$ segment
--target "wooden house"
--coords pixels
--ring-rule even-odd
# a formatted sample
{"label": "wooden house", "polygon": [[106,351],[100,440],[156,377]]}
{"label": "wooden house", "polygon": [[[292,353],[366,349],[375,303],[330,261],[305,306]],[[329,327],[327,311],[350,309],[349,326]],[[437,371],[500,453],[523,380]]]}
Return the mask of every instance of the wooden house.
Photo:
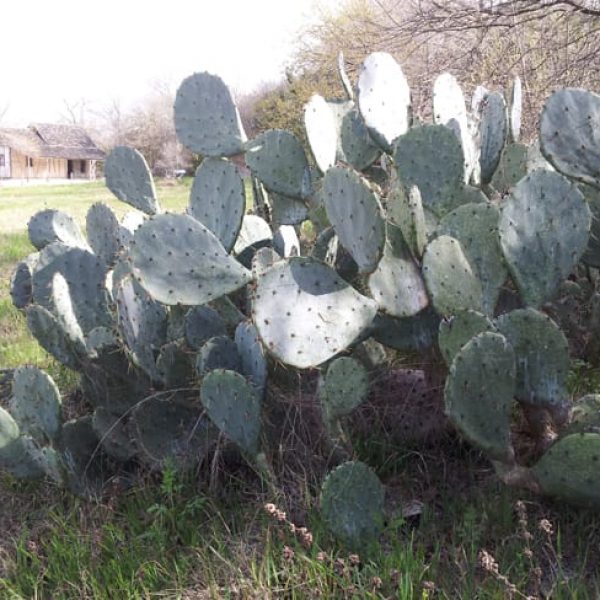
{"label": "wooden house", "polygon": [[34,124],[25,129],[0,128],[0,179],[88,179],[92,180],[96,178],[96,162],[104,160],[105,154],[94,143],[82,127],[70,125]]}

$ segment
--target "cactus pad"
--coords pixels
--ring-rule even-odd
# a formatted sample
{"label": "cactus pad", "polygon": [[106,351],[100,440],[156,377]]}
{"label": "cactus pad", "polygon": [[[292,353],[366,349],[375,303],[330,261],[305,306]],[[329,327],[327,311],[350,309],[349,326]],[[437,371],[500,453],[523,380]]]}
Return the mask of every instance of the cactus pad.
{"label": "cactus pad", "polygon": [[226,369],[239,372],[242,372],[242,362],[236,346],[235,342],[226,336],[216,336],[206,341],[199,351],[196,357],[196,370],[198,377],[203,377],[213,370],[218,369]]}
{"label": "cactus pad", "polygon": [[12,395],[10,401],[10,412],[23,434],[28,435],[43,444],[58,437],[61,425],[61,400],[59,390],[50,376],[36,367],[22,366],[15,370],[14,375]]}
{"label": "cactus pad", "polygon": [[253,298],[253,319],[262,340],[268,350],[285,363],[301,368],[319,365],[347,347],[371,324],[377,309],[374,301],[359,294],[332,270],[324,264],[311,258],[293,258],[286,262],[277,263],[259,278]]}
{"label": "cactus pad", "polygon": [[356,170],[361,171],[369,167],[379,158],[381,151],[374,143],[359,111],[356,107],[351,106],[347,112],[341,117],[338,152],[340,159],[349,164]]}
{"label": "cactus pad", "polygon": [[249,456],[255,456],[259,453],[260,447],[261,417],[261,404],[258,392],[243,376],[236,372],[229,370],[220,369],[213,371],[203,378],[200,393],[201,401],[213,423],[234,442]]}
{"label": "cactus pad", "polygon": [[227,252],[231,251],[241,228],[246,206],[246,201],[244,184],[237,166],[231,162],[224,159],[212,158],[205,158],[196,171],[191,191],[188,213],[212,231],[222,244]]}
{"label": "cactus pad", "polygon": [[98,202],[89,207],[86,217],[86,231],[88,240],[92,250],[105,264],[112,265],[116,262],[118,253],[121,245],[121,227],[113,211],[105,204]]}
{"label": "cactus pad", "polygon": [[153,379],[159,378],[156,368],[154,352],[158,350],[166,341],[168,313],[165,307],[151,298],[147,292],[133,279],[127,278],[121,282],[116,299],[119,326],[125,343],[132,355],[133,361],[143,369]]}
{"label": "cactus pad", "polygon": [[476,151],[473,139],[470,132],[464,95],[456,78],[449,73],[443,73],[435,79],[433,94],[433,115],[434,123],[444,125],[452,130],[460,141],[465,159],[464,182],[468,182],[475,167]]}
{"label": "cactus pad", "polygon": [[384,150],[389,151],[395,139],[406,132],[410,126],[411,114],[411,103],[410,90],[405,76],[400,66],[390,54],[383,52],[377,52],[369,55],[364,62],[358,80],[358,104],[365,123],[374,139]]}
{"label": "cactus pad", "polygon": [[313,95],[304,108],[304,119],[305,129],[312,153],[319,169],[324,172],[335,164],[337,147],[337,129],[335,117],[325,99],[319,95]]}
{"label": "cactus pad", "polygon": [[460,142],[454,133],[444,125],[425,125],[410,130],[396,140],[394,152],[394,162],[401,181],[407,190],[416,185],[421,193],[423,206],[439,217],[465,202],[463,191],[464,167],[464,156]]}
{"label": "cactus pad", "polygon": [[367,399],[369,388],[369,378],[365,367],[356,359],[349,357],[340,357],[331,362],[327,370],[323,383],[319,389],[319,399],[328,420],[341,418],[349,414]]}
{"label": "cactus pad", "polygon": [[28,233],[31,244],[39,250],[54,242],[60,242],[68,246],[78,247],[88,249],[88,244],[79,227],[71,216],[58,210],[50,209],[46,209],[35,214],[28,222]]}
{"label": "cactus pad", "polygon": [[400,318],[391,317],[382,313],[378,313],[373,323],[373,337],[379,342],[386,346],[400,350],[419,351],[426,350],[434,344],[437,338],[440,321],[440,316],[429,306],[420,313],[412,317]]}
{"label": "cactus pad", "polygon": [[264,132],[248,143],[246,153],[246,163],[256,177],[271,191],[295,198],[306,199],[311,193],[311,178],[307,159],[302,146],[298,139],[290,132],[283,130],[273,129]]}
{"label": "cactus pad", "polygon": [[507,138],[508,130],[506,103],[502,94],[498,92],[493,92],[486,95],[483,101],[482,106],[480,129],[480,138],[481,148],[480,157],[481,179],[482,185],[491,182],[494,173],[499,163],[502,151]]}
{"label": "cactus pad", "polygon": [[479,447],[493,460],[510,463],[515,459],[510,440],[510,420],[513,396],[515,389],[515,355],[511,346],[501,334],[483,331],[466,344],[454,357],[446,383],[444,392],[446,413],[466,438]]}
{"label": "cactus pad", "polygon": [[483,295],[481,283],[466,256],[460,243],[452,237],[445,235],[438,237],[428,245],[423,256],[423,273],[427,287],[436,311],[443,316],[449,317],[461,310],[471,309],[482,312],[483,306]]}
{"label": "cactus pad", "polygon": [[583,196],[576,186],[558,173],[541,170],[536,170],[518,183],[502,208],[499,226],[501,246],[510,271],[526,304],[536,307],[552,298],[561,282],[568,276],[583,254],[587,246],[591,221],[591,214]]}
{"label": "cactus pad", "polygon": [[377,537],[383,527],[384,519],[384,488],[376,475],[366,464],[359,462],[346,462],[329,473],[323,484],[320,498],[321,512],[325,521],[332,532],[339,539],[353,548],[357,548],[372,539]]}
{"label": "cactus pad", "polygon": [[372,296],[378,303],[381,311],[395,317],[409,317],[415,315],[428,306],[429,300],[423,279],[420,270],[414,260],[410,251],[405,243],[400,229],[389,223],[387,223],[387,238],[383,255],[376,269],[369,277],[368,284]]}
{"label": "cactus pad", "polygon": [[505,194],[511,191],[518,182],[528,174],[528,164],[529,150],[526,145],[518,143],[512,143],[505,146],[503,151],[497,168],[491,181],[493,188],[501,194]]}
{"label": "cactus pad", "polygon": [[579,89],[567,88],[554,92],[546,102],[540,120],[540,134],[541,150],[545,158],[559,171],[570,177],[600,188],[600,142],[598,138],[598,124],[600,120],[600,95]]}
{"label": "cactus pad", "polygon": [[481,284],[482,294],[483,312],[489,315],[493,315],[501,288],[508,276],[508,272],[504,260],[498,237],[498,225],[500,214],[497,208],[492,204],[486,202],[464,204],[445,216],[440,222],[437,229],[437,234],[450,236],[458,240],[468,261]]}
{"label": "cactus pad", "polygon": [[566,382],[569,366],[568,342],[558,326],[546,315],[533,309],[518,309],[496,318],[495,325],[513,347],[517,361],[517,378],[516,397],[523,402],[540,405],[555,405],[564,402],[568,397]]}
{"label": "cactus pad", "polygon": [[121,418],[113,414],[102,406],[95,409],[92,419],[92,426],[105,452],[118,460],[127,461],[135,456],[136,449],[125,424]]}
{"label": "cactus pad", "polygon": [[275,231],[273,235],[273,248],[282,258],[287,258],[300,255],[300,243],[295,228],[291,225],[280,225]]}
{"label": "cactus pad", "polygon": [[370,188],[366,182],[354,170],[342,167],[335,167],[328,170],[324,177],[322,193],[328,217],[341,243],[350,253],[358,265],[360,273],[368,273],[374,271],[381,257],[385,241],[385,225],[382,208],[378,197]]}
{"label": "cactus pad", "polygon": [[226,335],[226,325],[219,313],[215,309],[208,306],[197,306],[191,308],[185,315],[185,322],[184,326],[186,343],[193,349],[198,350],[210,337]]}
{"label": "cactus pad", "polygon": [[600,481],[598,477],[598,465],[600,461],[600,433],[576,433],[565,437],[556,442],[542,457],[532,469],[534,475],[543,493],[560,498],[572,503],[597,508],[600,504]]}
{"label": "cactus pad", "polygon": [[146,161],[140,152],[127,146],[116,146],[106,159],[104,167],[107,187],[120,200],[149,215],[159,214],[160,209],[152,176]]}
{"label": "cactus pad", "polygon": [[413,186],[407,191],[403,186],[399,178],[393,174],[391,189],[387,201],[387,212],[389,220],[399,227],[406,243],[415,257],[421,257],[427,243],[427,229],[421,195],[417,186]]}
{"label": "cactus pad", "polygon": [[242,125],[238,109],[230,91],[223,81],[217,76],[204,72],[195,74],[184,79],[177,91],[174,108],[175,129],[180,142],[194,153],[209,157],[230,156],[242,153],[247,138]]}
{"label": "cactus pad", "polygon": [[496,331],[493,323],[484,315],[478,312],[471,310],[466,310],[458,313],[449,320],[442,320],[440,323],[438,342],[442,355],[447,365],[450,366],[456,355],[474,336],[487,331]]}
{"label": "cactus pad", "polygon": [[255,386],[261,396],[264,394],[268,375],[268,368],[264,350],[260,341],[257,329],[254,324],[248,321],[244,321],[237,326],[234,339],[241,362],[241,372],[246,378],[251,383]]}
{"label": "cactus pad", "polygon": [[130,432],[139,451],[138,456],[153,469],[161,470],[169,463],[182,471],[202,461],[216,441],[212,426],[201,410],[187,405],[176,395],[172,395],[167,399],[151,398],[142,402],[133,410],[130,425]]}
{"label": "cactus pad", "polygon": [[219,241],[210,230],[190,216],[165,214],[154,217],[136,230],[131,251],[133,263],[133,272],[140,283],[156,300],[171,305],[178,304],[191,305],[202,304],[243,287],[251,278],[250,273],[229,256]]}
{"label": "cactus pad", "polygon": [[518,143],[520,137],[522,114],[522,83],[520,77],[517,76],[512,84],[509,119],[509,125],[510,141],[513,143]]}
{"label": "cactus pad", "polygon": [[30,331],[34,336],[43,348],[53,356],[60,362],[71,369],[78,370],[81,366],[82,357],[78,352],[75,345],[68,335],[63,326],[55,316],[43,307],[35,305],[26,308],[27,324]]}
{"label": "cactus pad", "polygon": [[33,253],[18,263],[12,274],[10,284],[10,294],[14,306],[20,309],[24,308],[32,302],[33,298],[32,282],[33,274],[39,255],[38,253]]}

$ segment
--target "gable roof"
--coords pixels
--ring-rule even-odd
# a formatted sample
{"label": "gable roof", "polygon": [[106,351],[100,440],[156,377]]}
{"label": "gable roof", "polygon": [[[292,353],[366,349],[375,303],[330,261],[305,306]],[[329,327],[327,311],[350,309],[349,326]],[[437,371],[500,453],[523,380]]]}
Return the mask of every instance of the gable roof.
{"label": "gable roof", "polygon": [[71,125],[60,125],[38,123],[30,125],[28,129],[0,129],[0,144],[8,146],[26,155],[36,157],[93,160],[104,160],[106,154],[96,146],[82,127]]}

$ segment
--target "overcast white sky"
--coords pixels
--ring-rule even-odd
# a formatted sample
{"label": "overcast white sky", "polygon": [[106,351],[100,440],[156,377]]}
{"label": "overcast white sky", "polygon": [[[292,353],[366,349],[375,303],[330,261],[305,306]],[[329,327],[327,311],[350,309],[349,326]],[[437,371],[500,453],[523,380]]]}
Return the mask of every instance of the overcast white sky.
{"label": "overcast white sky", "polygon": [[37,121],[57,122],[66,111],[64,101],[74,104],[81,99],[96,107],[118,99],[126,106],[146,93],[152,80],[168,80],[176,84],[191,73],[206,70],[218,74],[233,88],[242,92],[252,90],[262,82],[280,79],[292,52],[292,44],[301,26],[315,17],[316,6],[335,7],[341,0],[188,0],[18,0],[0,0],[0,112],[8,102],[9,107],[1,125],[22,125]]}

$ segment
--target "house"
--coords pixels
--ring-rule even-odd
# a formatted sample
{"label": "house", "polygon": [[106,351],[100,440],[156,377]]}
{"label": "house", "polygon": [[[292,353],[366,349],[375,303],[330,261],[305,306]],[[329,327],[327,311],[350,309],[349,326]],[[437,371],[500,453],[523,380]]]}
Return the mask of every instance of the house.
{"label": "house", "polygon": [[28,128],[18,129],[0,128],[0,179],[96,179],[96,163],[105,159],[105,153],[96,146],[82,127],[70,125],[32,124]]}

